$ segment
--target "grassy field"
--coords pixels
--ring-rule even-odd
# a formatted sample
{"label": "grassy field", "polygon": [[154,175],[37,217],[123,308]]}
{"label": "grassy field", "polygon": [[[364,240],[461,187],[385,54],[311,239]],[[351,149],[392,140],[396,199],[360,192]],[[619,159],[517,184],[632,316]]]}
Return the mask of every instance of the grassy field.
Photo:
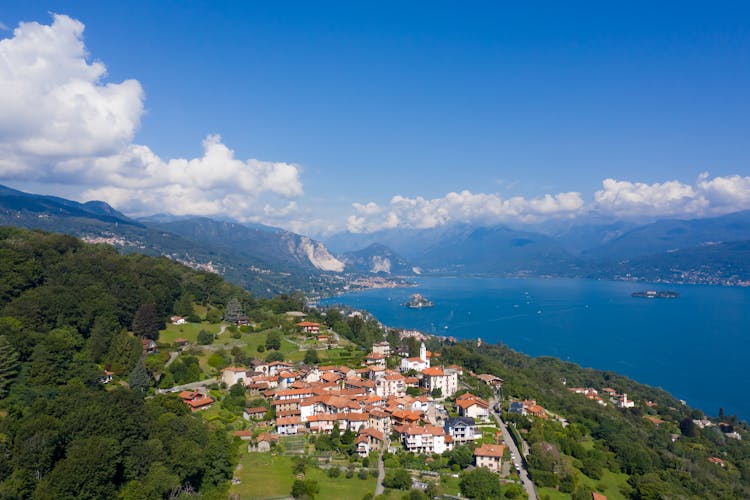
{"label": "grassy field", "polygon": [[459,488],[460,479],[451,477],[449,474],[442,474],[441,477],[441,481],[440,483],[444,493],[450,495],[458,495],[460,492],[460,486]]}
{"label": "grassy field", "polygon": [[[241,469],[235,472],[235,476],[241,480],[241,484],[231,486],[230,495],[237,494],[242,499],[260,499],[285,498],[290,496],[291,489],[295,478],[292,472],[292,457],[276,456],[266,453],[248,453],[242,444],[240,459]],[[343,474],[339,478],[333,479],[329,478],[324,470],[309,468],[305,477],[317,481],[321,492],[315,497],[320,500],[349,499],[359,499],[369,492],[374,492],[376,479],[371,477],[365,480],[358,479],[356,475],[350,479],[345,478]]]}
{"label": "grassy field", "polygon": [[221,325],[204,322],[202,323],[187,323],[183,325],[178,325],[168,324],[165,330],[160,331],[159,338],[159,342],[164,343],[173,343],[176,338],[183,338],[194,344],[197,342],[197,336],[200,330],[205,330],[215,334],[220,331]]}
{"label": "grassy field", "polygon": [[597,481],[584,476],[584,478],[589,487],[604,494],[609,500],[624,500],[626,497],[621,493],[620,488],[622,486],[629,487],[627,482],[628,478],[628,475],[624,473],[614,473],[608,470],[605,470],[601,479]]}
{"label": "grassy field", "polygon": [[567,493],[560,492],[555,489],[547,487],[542,488],[537,488],[537,494],[540,499],[544,499],[548,498],[551,500],[571,500],[571,495]]}
{"label": "grassy field", "polygon": [[[590,488],[605,495],[608,500],[625,500],[626,497],[620,491],[620,486],[627,486],[628,474],[620,473],[614,473],[605,469],[601,480],[596,481],[584,475],[581,476],[584,483]],[[570,494],[560,492],[552,488],[538,488],[538,493],[540,498],[544,498],[546,494],[551,500],[562,500],[571,498]]]}
{"label": "grassy field", "polygon": [[239,463],[242,468],[234,473],[241,480],[241,484],[231,486],[230,495],[237,494],[242,499],[266,499],[286,497],[290,496],[294,478],[292,471],[292,457],[276,456],[266,453],[248,453],[243,445]]}
{"label": "grassy field", "polygon": [[316,480],[320,488],[320,493],[316,498],[321,500],[356,499],[361,499],[365,494],[374,492],[376,484],[376,479],[370,476],[364,480],[358,478],[355,471],[355,476],[349,480],[343,474],[339,477],[335,479],[329,478],[324,470],[320,469],[308,470],[306,478]]}

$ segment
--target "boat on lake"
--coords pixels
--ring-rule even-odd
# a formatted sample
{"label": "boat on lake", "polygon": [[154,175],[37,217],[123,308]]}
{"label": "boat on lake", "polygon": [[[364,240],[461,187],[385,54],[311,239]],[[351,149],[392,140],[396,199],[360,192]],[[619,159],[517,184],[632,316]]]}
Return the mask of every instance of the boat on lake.
{"label": "boat on lake", "polygon": [[648,291],[633,292],[630,296],[637,298],[646,298],[650,299],[657,298],[679,298],[679,292],[669,291],[656,291],[650,290]]}
{"label": "boat on lake", "polygon": [[406,307],[415,309],[419,309],[428,307],[432,307],[434,306],[433,302],[429,300],[425,297],[420,294],[412,294],[410,299],[405,305]]}

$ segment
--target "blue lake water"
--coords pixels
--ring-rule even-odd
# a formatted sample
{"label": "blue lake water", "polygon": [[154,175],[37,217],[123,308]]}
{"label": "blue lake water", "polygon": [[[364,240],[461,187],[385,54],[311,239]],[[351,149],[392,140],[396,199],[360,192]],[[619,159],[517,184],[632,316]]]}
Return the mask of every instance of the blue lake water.
{"label": "blue lake water", "polygon": [[[575,362],[583,366],[615,371],[647,384],[660,387],[711,415],[716,415],[720,407],[745,419],[750,417],[750,289],[693,285],[649,285],[627,282],[554,279],[441,278],[419,278],[417,288],[375,289],[326,299],[323,304],[344,304],[369,311],[386,325],[463,338],[480,338],[493,344],[499,341],[531,356],[548,355]],[[632,292],[646,289],[675,290],[681,294],[678,299],[643,299],[630,297]],[[402,306],[412,293],[421,293],[434,302],[435,307],[416,310]]]}

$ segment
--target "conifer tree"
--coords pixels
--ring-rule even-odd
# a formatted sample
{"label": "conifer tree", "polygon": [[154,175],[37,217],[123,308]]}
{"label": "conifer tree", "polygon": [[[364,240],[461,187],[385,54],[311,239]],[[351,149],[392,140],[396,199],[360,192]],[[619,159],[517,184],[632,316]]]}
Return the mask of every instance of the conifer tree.
{"label": "conifer tree", "polygon": [[7,393],[10,386],[17,373],[18,365],[18,354],[13,347],[7,340],[5,336],[0,336],[0,399],[4,398]]}
{"label": "conifer tree", "polygon": [[243,315],[243,309],[241,304],[238,298],[234,297],[229,300],[226,306],[224,317],[225,321],[232,323],[236,323],[239,318]]}
{"label": "conifer tree", "polygon": [[161,324],[154,304],[144,304],[139,307],[133,319],[132,329],[135,335],[148,338],[154,340],[158,340],[159,331]]}
{"label": "conifer tree", "polygon": [[128,384],[134,391],[140,394],[145,394],[150,384],[150,377],[144,363],[143,358],[140,358],[134,368],[130,373],[128,377]]}

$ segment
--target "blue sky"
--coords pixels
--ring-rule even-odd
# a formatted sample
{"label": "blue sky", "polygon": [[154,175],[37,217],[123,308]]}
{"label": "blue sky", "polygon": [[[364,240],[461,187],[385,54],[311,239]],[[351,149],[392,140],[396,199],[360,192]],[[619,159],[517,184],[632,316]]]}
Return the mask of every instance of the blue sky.
{"label": "blue sky", "polygon": [[[47,42],[26,32],[27,43],[5,48],[6,65],[31,64],[32,57],[13,58],[22,51],[45,51],[44,42],[66,47],[64,40],[77,37],[85,46],[85,61],[106,65],[106,76],[82,75],[76,65],[55,72],[88,82],[90,99],[100,103],[104,86],[134,79],[140,88],[121,89],[122,102],[106,112],[125,117],[119,128],[101,140],[90,129],[76,151],[77,138],[54,136],[67,147],[54,151],[32,149],[50,130],[40,124],[29,125],[28,138],[7,131],[33,111],[0,104],[0,150],[9,160],[0,164],[0,183],[82,199],[96,195],[129,213],[142,214],[161,210],[258,220],[313,234],[349,227],[358,231],[400,226],[424,227],[456,221],[527,223],[555,217],[569,218],[599,212],[618,217],[702,216],[750,207],[750,7],[744,2],[538,2],[522,5],[493,2],[246,2],[28,2],[0,7],[1,37],[22,40],[12,31],[25,21],[54,27],[50,10],[86,25],[83,31],[60,26]],[[61,128],[76,117],[67,95],[47,103]],[[38,82],[38,90],[10,103],[49,99],[50,88]],[[20,71],[0,72],[0,85],[31,77]],[[146,177],[158,169],[171,169],[170,175],[156,174],[154,182],[128,182],[122,177]],[[50,58],[51,64],[81,56],[74,51]],[[234,186],[225,179],[234,173],[243,177]],[[206,174],[208,187],[201,189],[200,177]],[[44,72],[32,78],[50,80]],[[70,88],[62,78],[58,88]]]}

